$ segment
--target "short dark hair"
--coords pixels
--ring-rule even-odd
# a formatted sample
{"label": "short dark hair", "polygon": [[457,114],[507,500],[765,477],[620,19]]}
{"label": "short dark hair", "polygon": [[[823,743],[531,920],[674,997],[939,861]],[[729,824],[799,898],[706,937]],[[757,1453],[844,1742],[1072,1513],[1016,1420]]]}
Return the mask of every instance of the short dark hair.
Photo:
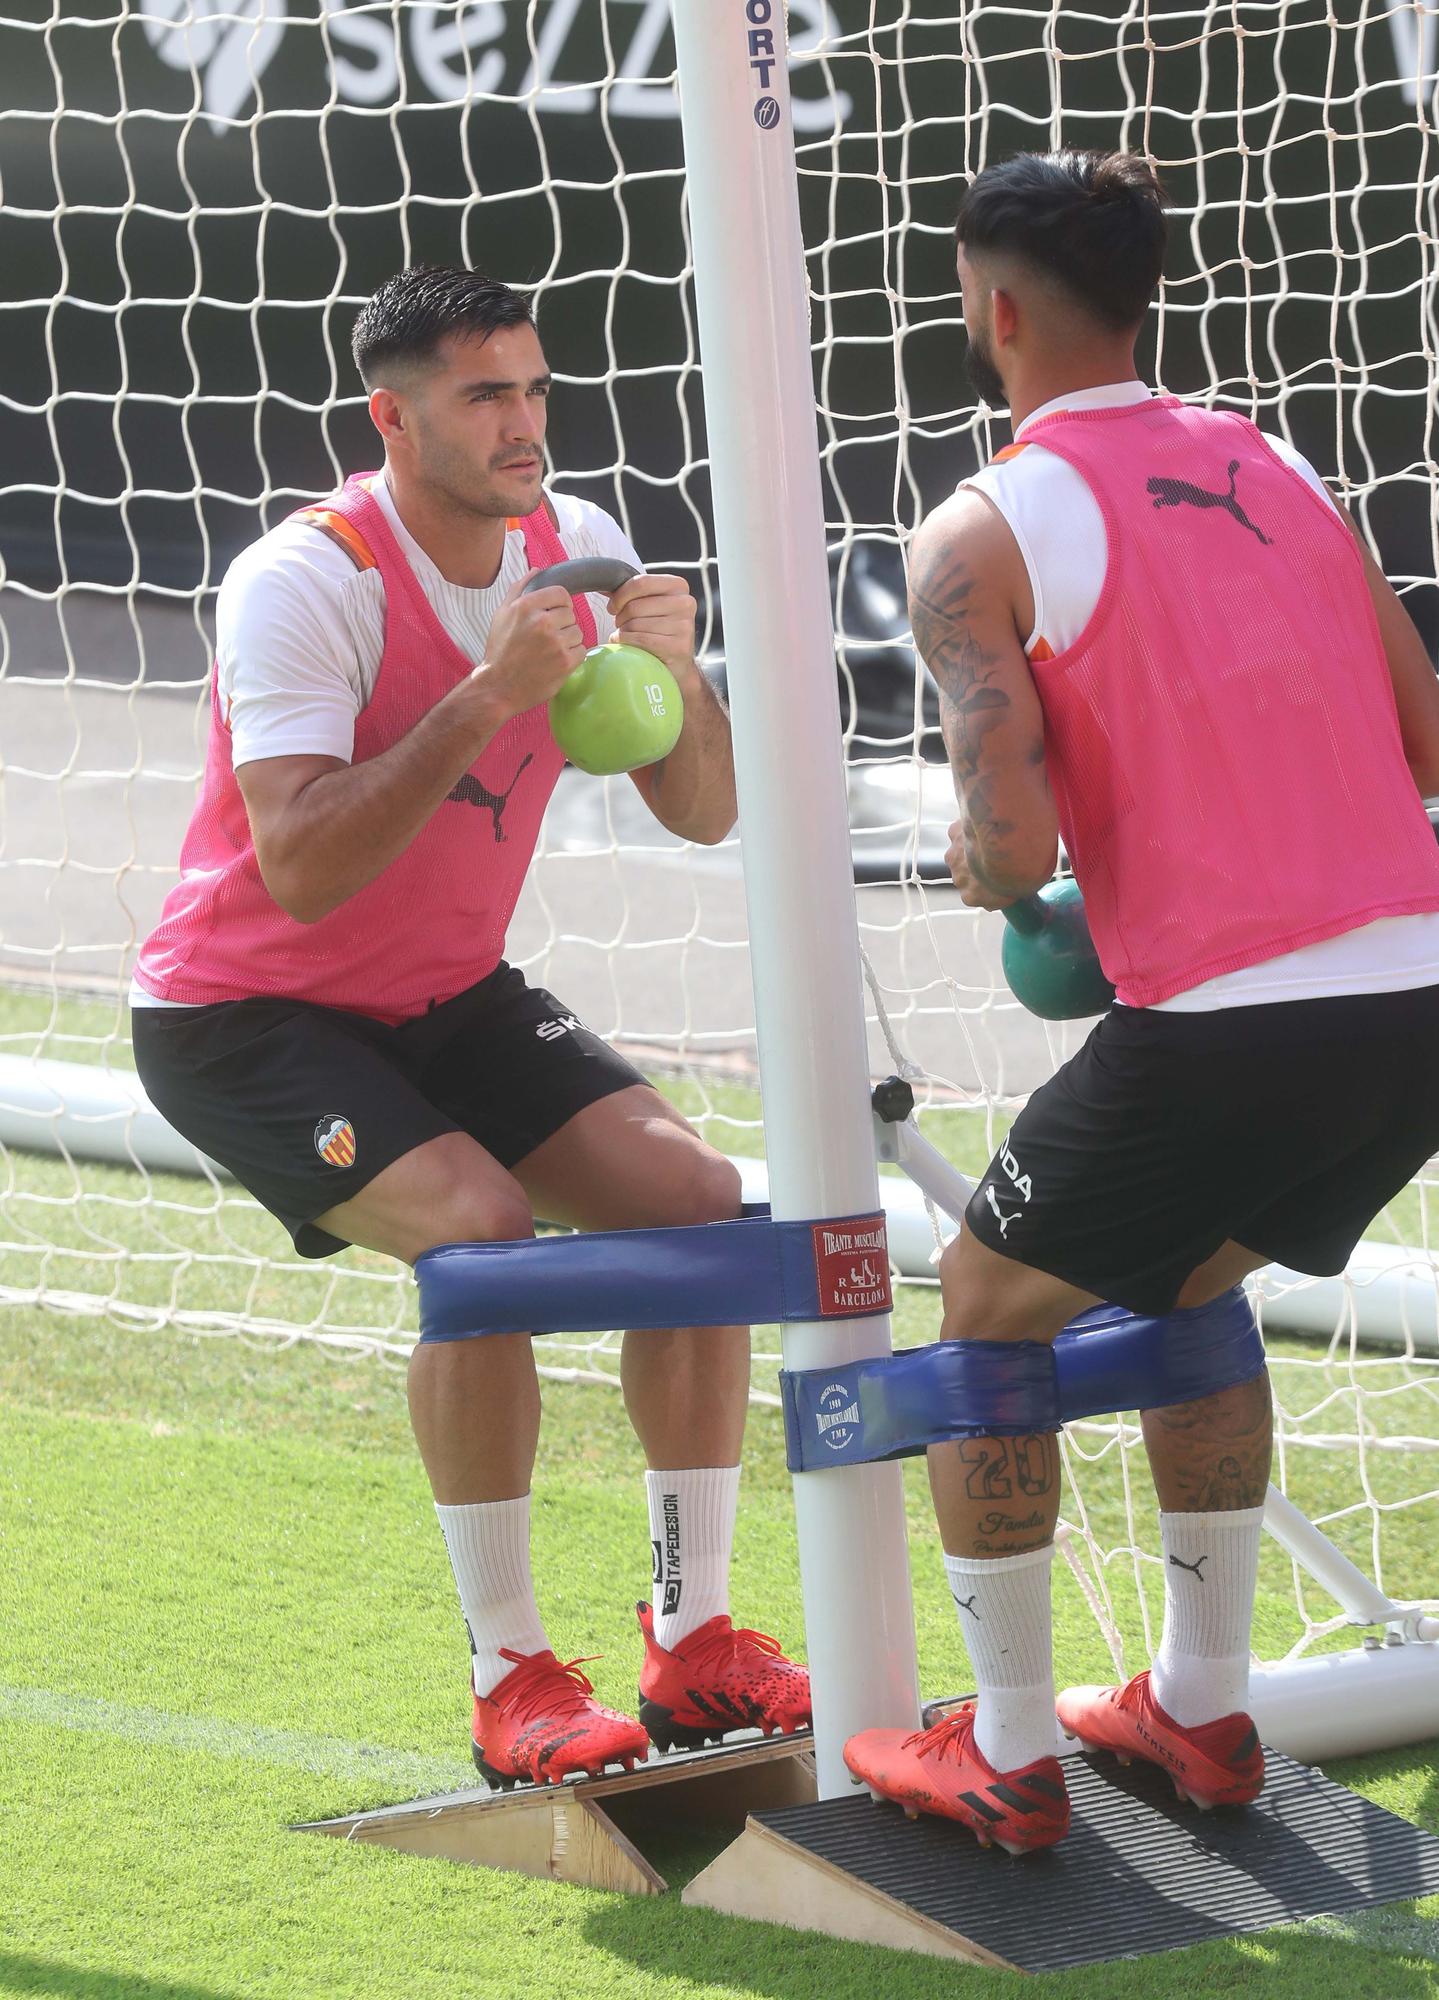
{"label": "short dark hair", "polygon": [[969,253],[992,252],[1017,256],[1058,282],[1094,320],[1119,332],[1141,323],[1161,277],[1167,237],[1165,192],[1149,162],[1137,154],[1066,150],[1045,154],[1025,153],[984,170],[972,181],[961,202],[956,227],[956,240]]}
{"label": "short dark hair", "polygon": [[455,334],[484,338],[504,328],[534,324],[530,305],[522,295],[499,281],[472,270],[451,266],[418,265],[406,268],[385,282],[362,307],[352,332],[351,348],[358,372],[368,389],[387,365],[396,362],[421,366],[434,359],[440,341]]}

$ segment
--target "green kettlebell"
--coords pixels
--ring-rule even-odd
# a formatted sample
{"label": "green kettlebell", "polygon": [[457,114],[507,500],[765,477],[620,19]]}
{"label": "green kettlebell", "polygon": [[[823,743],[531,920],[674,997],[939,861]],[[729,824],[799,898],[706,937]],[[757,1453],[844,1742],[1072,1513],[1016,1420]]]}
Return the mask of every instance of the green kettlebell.
{"label": "green kettlebell", "polygon": [[[653,654],[614,638],[590,650],[548,702],[551,734],[570,762],[591,775],[604,776],[630,771],[659,761],[673,749],[683,727],[683,702],[677,683],[667,667]],[[590,591],[608,595],[639,573],[626,562],[612,557],[570,559],[539,572],[525,585],[525,593],[558,584],[575,596]]]}
{"label": "green kettlebell", "polygon": [[1042,891],[1003,909],[1006,926],[1002,948],[1002,967],[1010,990],[1027,1010],[1045,1020],[1067,1020],[1103,1013],[1114,999],[1114,989],[1101,968],[1087,924],[1079,883],[1069,879],[1048,884]]}

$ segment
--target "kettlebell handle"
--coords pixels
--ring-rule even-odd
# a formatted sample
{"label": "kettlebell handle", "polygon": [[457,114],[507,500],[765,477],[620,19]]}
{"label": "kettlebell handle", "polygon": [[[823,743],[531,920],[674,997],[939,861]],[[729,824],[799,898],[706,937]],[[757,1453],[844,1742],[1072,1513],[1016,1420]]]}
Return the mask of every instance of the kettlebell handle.
{"label": "kettlebell handle", "polygon": [[1037,935],[1045,929],[1049,921],[1048,909],[1041,896],[1031,895],[1005,907],[1002,913],[1005,919],[1018,933],[1028,936]]}
{"label": "kettlebell handle", "polygon": [[522,595],[553,586],[564,588],[573,596],[592,592],[607,596],[641,572],[622,559],[599,556],[569,559],[540,570],[523,586]]}

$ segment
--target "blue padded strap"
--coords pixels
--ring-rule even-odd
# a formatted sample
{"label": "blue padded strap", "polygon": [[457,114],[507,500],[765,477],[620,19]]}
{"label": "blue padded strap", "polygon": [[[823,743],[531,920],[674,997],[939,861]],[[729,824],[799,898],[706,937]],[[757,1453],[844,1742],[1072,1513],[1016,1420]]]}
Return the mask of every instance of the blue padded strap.
{"label": "blue padded strap", "polygon": [[1264,1345],[1249,1300],[1241,1286],[1206,1304],[1155,1317],[1132,1315],[1113,1305],[1094,1308],[1072,1321],[1055,1343],[1063,1421],[1133,1409],[1149,1409],[1189,1401],[1255,1378],[1265,1367]]}
{"label": "blue padded strap", "polygon": [[775,1222],[764,1205],[750,1205],[733,1221],[677,1228],[602,1232],[528,1240],[445,1244],[423,1254],[416,1263],[422,1341],[450,1341],[505,1332],[579,1332],[869,1317],[892,1309],[884,1215]]}
{"label": "blue padded strap", "polygon": [[1253,1378],[1264,1368],[1264,1348],[1246,1295],[1239,1287],[1205,1306],[1158,1317],[1137,1316],[1113,1305],[1094,1308],[1071,1323],[1053,1343],[950,1341],[878,1359],[780,1375],[790,1470],[809,1470],[916,1455],[932,1444],[967,1435],[1021,1435],[1049,1430],[1077,1418],[1188,1401]]}
{"label": "blue padded strap", "polygon": [[895,1352],[890,1356],[780,1375],[789,1469],[810,1470],[914,1455],[931,1444],[964,1435],[1026,1435],[1057,1430],[1062,1422],[1054,1350],[1046,1343],[963,1340]]}

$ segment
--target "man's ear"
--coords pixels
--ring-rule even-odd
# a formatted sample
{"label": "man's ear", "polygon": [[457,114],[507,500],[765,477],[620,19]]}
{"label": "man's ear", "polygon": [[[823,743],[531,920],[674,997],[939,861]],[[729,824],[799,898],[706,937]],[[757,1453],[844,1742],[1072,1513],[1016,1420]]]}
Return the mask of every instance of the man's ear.
{"label": "man's ear", "polygon": [[377,387],[370,395],[368,403],[370,414],[375,427],[386,443],[403,435],[405,427],[403,410],[397,398],[389,388]]}
{"label": "man's ear", "polygon": [[1016,335],[1019,319],[1018,310],[1012,295],[1000,288],[991,292],[991,323],[994,343],[996,347],[1008,344]]}

